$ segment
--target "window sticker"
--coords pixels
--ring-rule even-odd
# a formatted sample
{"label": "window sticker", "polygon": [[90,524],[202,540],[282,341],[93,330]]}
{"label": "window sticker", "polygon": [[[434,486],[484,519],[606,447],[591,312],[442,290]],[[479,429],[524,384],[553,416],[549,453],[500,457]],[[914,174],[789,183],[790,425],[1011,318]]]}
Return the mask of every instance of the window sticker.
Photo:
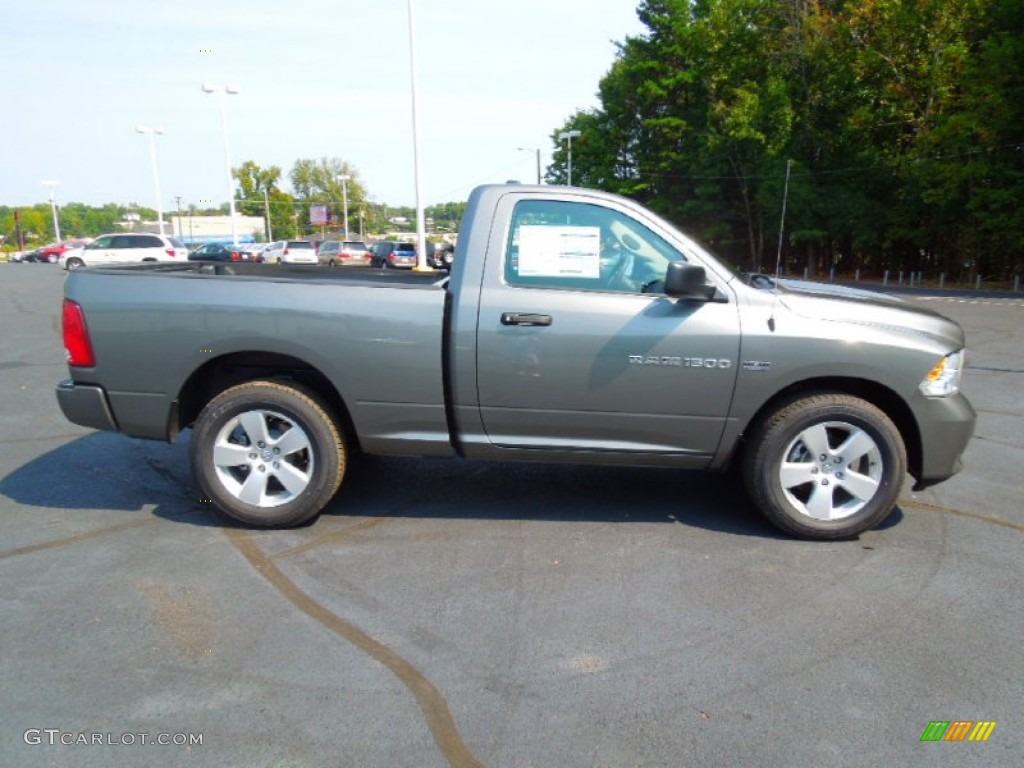
{"label": "window sticker", "polygon": [[518,276],[555,277],[575,277],[600,278],[600,228],[595,226],[568,226],[522,225],[519,230]]}

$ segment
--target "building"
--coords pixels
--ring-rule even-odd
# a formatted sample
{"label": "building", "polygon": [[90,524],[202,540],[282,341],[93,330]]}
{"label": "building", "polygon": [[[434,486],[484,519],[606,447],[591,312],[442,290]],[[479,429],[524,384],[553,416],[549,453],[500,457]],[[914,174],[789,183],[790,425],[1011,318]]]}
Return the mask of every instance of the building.
{"label": "building", "polygon": [[[165,234],[177,237],[185,244],[215,242],[230,242],[232,238],[231,217],[226,215],[184,215],[171,214],[165,218]],[[238,214],[235,218],[239,243],[249,243],[264,239],[264,218],[248,216]],[[158,225],[154,222],[148,222],[138,228],[156,232]]]}

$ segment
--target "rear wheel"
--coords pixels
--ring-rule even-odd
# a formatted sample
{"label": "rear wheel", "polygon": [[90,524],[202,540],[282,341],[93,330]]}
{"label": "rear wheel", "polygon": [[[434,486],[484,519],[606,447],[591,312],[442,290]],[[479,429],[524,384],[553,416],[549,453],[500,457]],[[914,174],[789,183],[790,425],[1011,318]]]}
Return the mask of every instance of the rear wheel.
{"label": "rear wheel", "polygon": [[84,266],[84,262],[80,259],[76,257],[68,258],[66,264],[67,269],[77,269]]}
{"label": "rear wheel", "polygon": [[906,472],[906,454],[903,441],[895,425],[879,408],[857,397],[836,393],[805,396],[782,403],[751,432],[743,465],[744,482],[753,501],[776,526],[801,538],[827,540],[853,537],[880,524],[893,510]]}
{"label": "rear wheel", "polygon": [[255,527],[279,527],[299,524],[317,516],[340,486],[346,468],[346,452],[338,423],[315,394],[293,383],[285,384],[274,381],[254,381],[233,387],[219,394],[203,409],[194,426],[190,450],[193,473],[204,493],[226,517]]}

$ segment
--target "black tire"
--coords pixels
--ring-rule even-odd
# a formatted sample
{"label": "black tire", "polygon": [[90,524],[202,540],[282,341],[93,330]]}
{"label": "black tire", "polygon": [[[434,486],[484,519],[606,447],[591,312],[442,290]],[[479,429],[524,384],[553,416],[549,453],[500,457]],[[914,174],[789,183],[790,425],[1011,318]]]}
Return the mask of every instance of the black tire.
{"label": "black tire", "polygon": [[346,451],[339,424],[316,394],[296,384],[262,380],[237,385],[222,392],[208,403],[194,424],[190,452],[193,473],[204,494],[225,517],[251,526],[263,528],[293,526],[315,518],[336,492],[344,476],[346,465]]}
{"label": "black tire", "polygon": [[815,540],[849,539],[880,524],[894,509],[907,469],[905,445],[897,428],[884,412],[861,398],[839,393],[819,393],[786,400],[757,424],[749,435],[743,461],[743,479],[751,499],[772,523],[796,537]]}
{"label": "black tire", "polygon": [[66,260],[66,268],[70,270],[77,269],[84,266],[84,262],[80,259],[76,257],[73,257]]}

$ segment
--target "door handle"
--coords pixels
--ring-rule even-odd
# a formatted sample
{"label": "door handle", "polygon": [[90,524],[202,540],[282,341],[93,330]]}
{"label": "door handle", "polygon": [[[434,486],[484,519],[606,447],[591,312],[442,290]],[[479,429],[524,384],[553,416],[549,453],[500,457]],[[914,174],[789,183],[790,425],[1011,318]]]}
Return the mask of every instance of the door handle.
{"label": "door handle", "polygon": [[501,324],[508,326],[516,325],[539,326],[549,326],[553,323],[550,315],[527,313],[505,312],[501,316]]}

